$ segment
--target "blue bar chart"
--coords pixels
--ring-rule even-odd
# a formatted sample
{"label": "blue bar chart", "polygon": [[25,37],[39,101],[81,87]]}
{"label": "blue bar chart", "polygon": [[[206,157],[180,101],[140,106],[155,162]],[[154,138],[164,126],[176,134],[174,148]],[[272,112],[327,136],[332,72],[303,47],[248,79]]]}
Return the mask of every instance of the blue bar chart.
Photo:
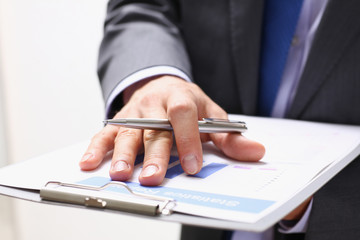
{"label": "blue bar chart", "polygon": [[[180,175],[185,174],[183,170],[178,157],[176,156],[170,156],[169,163],[169,165],[174,165],[169,167],[166,173],[165,178],[170,179],[172,179]],[[210,163],[210,164],[203,166],[200,172],[195,175],[189,175],[190,177],[201,178],[206,178],[229,165],[225,164],[219,163]],[[141,154],[136,157],[135,164],[135,166],[142,163],[144,159],[144,154]],[[173,164],[177,162],[175,165]]]}
{"label": "blue bar chart", "polygon": [[[216,163],[211,163],[207,165],[203,166],[200,172],[194,175],[188,175],[191,177],[202,178],[206,178],[220,170],[229,165],[226,164]],[[169,168],[166,173],[165,178],[172,179],[182,174],[184,174],[184,172],[180,163],[179,163],[174,166]]]}
{"label": "blue bar chart", "polygon": [[191,175],[191,177],[204,178],[206,178],[222,169],[229,165],[226,164],[216,163],[210,163],[210,164],[203,167],[200,172],[195,175]]}
{"label": "blue bar chart", "polygon": [[[136,155],[138,156],[136,157],[134,165],[136,166],[137,165],[143,163],[144,158],[144,154],[138,154],[140,155]],[[180,159],[176,156],[170,156],[169,163],[170,164],[171,164],[179,160]]]}

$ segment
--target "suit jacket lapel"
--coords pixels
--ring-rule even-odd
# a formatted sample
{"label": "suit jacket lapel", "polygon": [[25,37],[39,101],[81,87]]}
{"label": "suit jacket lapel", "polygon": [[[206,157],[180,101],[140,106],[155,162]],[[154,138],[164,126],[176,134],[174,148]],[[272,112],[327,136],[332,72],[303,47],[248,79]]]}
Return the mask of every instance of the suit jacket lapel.
{"label": "suit jacket lapel", "polygon": [[306,106],[311,102],[311,100],[324,83],[331,73],[331,71],[341,59],[342,54],[346,51],[356,35],[358,35],[360,30],[359,18],[360,14],[360,2],[357,0],[329,0],[328,4],[318,29],[303,73],[291,108],[287,117],[293,118],[297,118],[301,117],[302,112],[306,110]]}
{"label": "suit jacket lapel", "polygon": [[251,115],[256,114],[257,98],[258,69],[260,53],[261,30],[263,10],[263,0],[229,0],[230,26],[231,41],[230,42],[235,66],[234,66],[237,85],[239,96],[239,100],[241,104],[243,113]]}

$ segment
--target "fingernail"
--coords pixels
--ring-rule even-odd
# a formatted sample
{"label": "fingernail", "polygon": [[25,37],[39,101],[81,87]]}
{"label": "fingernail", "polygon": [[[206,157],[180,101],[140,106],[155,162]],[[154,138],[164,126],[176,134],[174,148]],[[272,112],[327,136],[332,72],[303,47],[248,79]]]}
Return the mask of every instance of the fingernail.
{"label": "fingernail", "polygon": [[124,161],[118,161],[118,163],[117,161],[113,167],[113,170],[117,172],[119,172],[129,169],[129,165]]}
{"label": "fingernail", "polygon": [[159,169],[156,165],[151,165],[147,166],[147,167],[143,169],[142,173],[142,177],[149,177],[155,174]]}
{"label": "fingernail", "polygon": [[89,153],[85,154],[82,158],[81,162],[85,162],[91,159],[91,157],[92,159],[94,155],[92,153]]}
{"label": "fingernail", "polygon": [[194,174],[198,172],[198,166],[197,159],[195,155],[188,155],[183,158],[182,162],[185,172],[187,172],[189,174]]}

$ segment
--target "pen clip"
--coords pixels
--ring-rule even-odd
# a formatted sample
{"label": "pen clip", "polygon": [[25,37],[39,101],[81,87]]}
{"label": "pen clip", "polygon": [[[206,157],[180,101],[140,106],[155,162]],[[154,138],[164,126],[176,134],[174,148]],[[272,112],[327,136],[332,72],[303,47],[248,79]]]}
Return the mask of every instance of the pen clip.
{"label": "pen clip", "polygon": [[225,123],[234,124],[242,124],[242,125],[246,123],[242,121],[239,121],[233,120],[218,118],[203,118],[203,119],[206,123],[219,124],[227,124]]}

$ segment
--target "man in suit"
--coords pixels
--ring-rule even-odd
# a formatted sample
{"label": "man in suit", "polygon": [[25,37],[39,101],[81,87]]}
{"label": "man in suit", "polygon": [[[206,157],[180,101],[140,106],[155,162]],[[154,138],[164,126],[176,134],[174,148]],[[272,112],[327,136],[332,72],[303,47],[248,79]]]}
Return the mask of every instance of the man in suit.
{"label": "man in suit", "polygon": [[[211,140],[227,155],[239,160],[254,161],[260,160],[264,153],[263,145],[234,134],[215,134],[199,135],[195,122],[201,117],[215,117],[226,118],[226,112],[253,115],[258,115],[258,95],[261,84],[262,38],[264,27],[264,8],[266,0],[228,0],[224,1],[208,0],[164,0],[140,1],[111,0],[109,4],[105,27],[105,36],[100,50],[99,75],[106,103],[108,117],[140,117],[169,118],[173,126],[180,159],[185,172],[194,174],[200,171],[202,162],[201,141]],[[360,25],[358,19],[360,15],[360,2],[353,0],[329,0],[324,2],[323,8],[319,7],[312,24],[316,26],[315,30],[309,29],[308,45],[303,48],[306,58],[296,69],[300,70],[297,80],[292,82],[292,90],[284,91],[286,84],[281,83],[274,109],[283,102],[278,96],[287,91],[286,106],[279,113],[275,111],[272,115],[295,119],[360,125],[360,111],[356,109],[360,104]],[[110,174],[113,179],[126,180],[131,176],[136,153],[144,147],[145,152],[144,167],[139,180],[144,185],[159,185],[165,174],[172,141],[172,133],[149,130],[143,131],[107,126],[94,137],[80,164],[83,170],[94,169],[100,164],[107,151],[115,149]],[[360,194],[355,190],[360,189],[360,178],[357,173],[360,169],[359,157],[326,185],[314,196],[305,239],[360,239]],[[306,209],[306,203],[292,218],[299,219]],[[284,75],[293,73],[287,65]],[[311,8],[308,13],[311,19]]]}

